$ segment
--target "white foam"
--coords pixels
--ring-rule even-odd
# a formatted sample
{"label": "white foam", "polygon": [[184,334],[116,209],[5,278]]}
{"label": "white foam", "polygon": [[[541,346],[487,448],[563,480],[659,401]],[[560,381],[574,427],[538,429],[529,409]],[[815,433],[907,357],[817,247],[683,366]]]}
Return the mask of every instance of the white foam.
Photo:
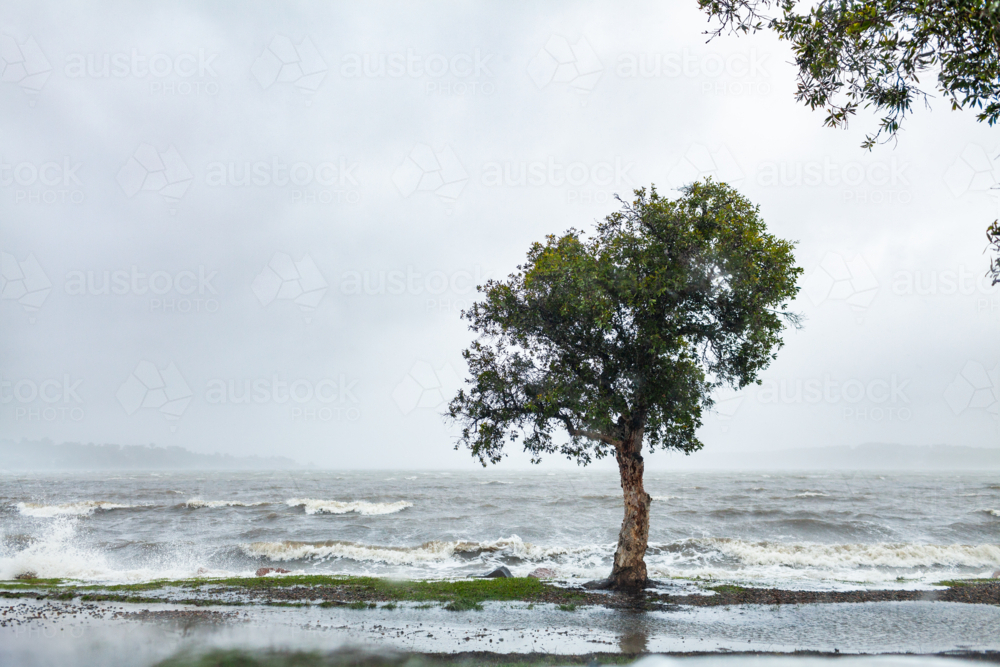
{"label": "white foam", "polygon": [[828,544],[806,543],[751,542],[735,539],[710,538],[690,541],[714,548],[723,554],[738,559],[741,564],[751,566],[774,566],[838,570],[845,568],[885,567],[910,569],[936,566],[987,567],[1000,561],[1000,545],[947,545],[882,543],[868,544]]}
{"label": "white foam", "polygon": [[665,495],[663,496],[651,496],[653,500],[658,501],[667,501],[675,499],[680,499],[680,496]]}
{"label": "white foam", "polygon": [[81,541],[76,532],[78,522],[75,518],[64,516],[54,519],[38,537],[24,549],[14,552],[0,553],[0,580],[12,579],[18,575],[30,572],[41,578],[60,578],[107,582],[132,582],[159,579],[175,579],[205,576],[232,576],[232,572],[201,567],[195,561],[185,562],[185,558],[176,558],[173,565],[166,567],[148,567],[120,569],[111,564],[104,553],[81,546]]}
{"label": "white foam", "polygon": [[184,506],[194,509],[199,508],[239,507],[250,507],[270,504],[264,501],[253,502],[218,500],[204,500],[197,498],[193,498],[185,502]]}
{"label": "white foam", "polygon": [[351,501],[347,502],[298,498],[287,499],[286,504],[291,507],[303,506],[307,514],[327,513],[334,514],[343,514],[354,512],[364,515],[383,515],[399,512],[414,505],[407,501],[400,501],[388,503],[375,503],[364,501]]}
{"label": "white foam", "polygon": [[820,492],[810,492],[808,491],[793,495],[797,498],[822,497],[828,497],[828,494]]}
{"label": "white foam", "polygon": [[254,557],[264,557],[272,561],[285,561],[333,558],[346,558],[358,561],[380,562],[397,565],[411,565],[448,559],[454,552],[454,548],[446,542],[429,542],[417,548],[373,546],[335,541],[312,543],[305,542],[285,541],[286,542],[258,542],[242,545],[242,550],[248,555]]}
{"label": "white foam", "polygon": [[996,509],[988,509],[983,511],[993,516],[1000,517],[1000,510]]}
{"label": "white foam", "polygon": [[415,565],[447,561],[458,553],[501,553],[524,560],[537,561],[573,552],[592,551],[590,547],[579,549],[570,549],[563,547],[540,547],[523,541],[517,535],[492,541],[476,542],[454,541],[430,541],[416,547],[375,546],[343,541],[309,542],[286,541],[280,542],[258,542],[242,545],[242,550],[251,557],[264,557],[274,561],[306,560],[332,558],[345,558],[361,562],[378,562],[395,565]]}
{"label": "white foam", "polygon": [[20,502],[16,505],[21,514],[37,518],[51,518],[71,516],[82,516],[91,514],[97,510],[105,511],[135,507],[131,505],[114,503],[102,501],[81,501],[77,502],[51,505]]}

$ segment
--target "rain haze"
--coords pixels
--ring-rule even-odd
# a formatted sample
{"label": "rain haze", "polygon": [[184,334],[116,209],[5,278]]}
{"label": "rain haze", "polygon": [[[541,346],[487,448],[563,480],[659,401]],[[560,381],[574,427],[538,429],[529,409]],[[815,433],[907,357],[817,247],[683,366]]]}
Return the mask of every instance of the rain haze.
{"label": "rain haze", "polygon": [[[732,184],[758,205],[771,233],[795,241],[802,291],[791,307],[805,316],[805,328],[785,332],[785,346],[757,386],[721,395],[699,433],[706,449],[683,462],[689,467],[710,454],[883,443],[1000,448],[1000,290],[989,286],[983,231],[1000,207],[998,132],[940,101],[916,111],[897,141],[866,151],[859,146],[877,119],[862,109],[848,131],[823,128],[823,115],[794,102],[795,72],[788,47],[769,33],[705,41],[706,17],[689,1],[638,3],[363,3],[173,3],[151,8],[127,3],[7,3],[0,22],[4,72],[0,92],[0,250],[2,254],[0,433],[6,440],[174,445],[199,453],[286,457],[322,468],[473,469],[479,463],[453,447],[458,430],[441,416],[467,372],[460,352],[473,339],[459,313],[477,298],[475,285],[512,273],[532,243],[571,228],[590,230],[636,188],[653,184],[664,194],[706,175]],[[654,454],[647,465],[668,470],[684,457]],[[527,467],[529,457],[513,449],[501,468]],[[577,464],[549,455],[542,468]]]}
{"label": "rain haze", "polygon": [[[835,655],[849,667],[883,666],[882,653],[914,667],[1000,657],[1000,282],[1000,133],[970,108],[953,111],[948,99],[918,100],[897,134],[867,151],[862,145],[887,112],[861,106],[846,128],[825,127],[826,112],[797,101],[796,39],[778,40],[773,24],[754,34],[708,37],[724,1],[574,2],[52,2],[4,2],[0,36],[0,665],[156,667],[217,664],[467,667],[629,664],[670,667],[733,661],[783,667]],[[918,22],[987,44],[977,51],[934,34],[930,53],[956,55],[959,69],[1000,100],[995,2],[928,3],[747,1],[773,12],[830,11],[829,23],[807,22],[807,45],[886,46],[882,30],[910,36]],[[501,335],[478,346],[463,313],[489,297],[491,309],[476,324]],[[739,390],[710,384],[719,377],[747,384]],[[935,90],[935,73],[918,69],[922,85]],[[515,426],[539,429],[512,443]]]}

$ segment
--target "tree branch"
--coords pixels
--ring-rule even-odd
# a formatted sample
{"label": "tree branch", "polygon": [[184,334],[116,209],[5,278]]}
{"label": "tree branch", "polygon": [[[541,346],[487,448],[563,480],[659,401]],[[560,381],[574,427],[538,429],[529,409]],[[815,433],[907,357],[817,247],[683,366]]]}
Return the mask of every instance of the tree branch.
{"label": "tree branch", "polygon": [[622,443],[609,436],[596,432],[583,430],[575,428],[570,417],[564,414],[558,414],[557,416],[566,426],[567,430],[572,437],[584,437],[611,445],[617,447]]}

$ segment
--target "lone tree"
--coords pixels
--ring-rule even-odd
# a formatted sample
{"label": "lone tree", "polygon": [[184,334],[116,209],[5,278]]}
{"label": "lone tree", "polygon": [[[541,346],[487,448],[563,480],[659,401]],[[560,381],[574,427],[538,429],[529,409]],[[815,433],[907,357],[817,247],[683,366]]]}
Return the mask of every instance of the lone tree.
{"label": "lone tree", "polygon": [[491,280],[478,288],[486,297],[462,314],[479,336],[464,353],[472,376],[449,404],[449,416],[464,427],[456,449],[465,444],[483,465],[500,462],[505,444],[520,439],[536,464],[543,454],[560,453],[583,464],[614,454],[618,463],[625,509],[611,576],[601,584],[612,589],[640,589],[648,584],[644,555],[647,547],[651,498],[643,488],[643,445],[692,453],[703,447],[696,436],[703,410],[712,406],[711,390],[724,384],[738,388],[754,382],[782,345],[781,332],[785,323],[798,324],[797,317],[785,309],[797,291],[793,244],[768,234],[757,208],[728,185],[707,180],[684,187],[678,200],[663,199],[654,188],[635,190],[635,200],[599,223],[593,239],[574,229],[531,246],[526,263],[504,281]]}

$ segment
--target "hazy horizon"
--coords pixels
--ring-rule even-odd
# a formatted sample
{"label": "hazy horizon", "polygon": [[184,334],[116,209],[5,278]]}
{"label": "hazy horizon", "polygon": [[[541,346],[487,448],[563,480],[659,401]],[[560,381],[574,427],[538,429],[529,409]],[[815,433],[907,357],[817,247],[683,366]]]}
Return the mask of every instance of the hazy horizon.
{"label": "hazy horizon", "polygon": [[[454,466],[449,468],[430,466],[400,468],[371,466],[336,467],[283,457],[235,456],[231,454],[193,452],[177,445],[117,445],[109,443],[54,443],[50,441],[18,442],[0,440],[0,473],[131,471],[279,472],[328,471],[446,471],[471,473],[475,470],[490,472],[570,470],[617,473],[617,466],[610,458],[584,467],[562,457],[546,457],[539,465],[509,460],[485,467]],[[674,451],[647,452],[645,459],[648,471],[680,472],[751,470],[756,471],[808,471],[814,473],[855,471],[915,472],[1000,470],[1000,449],[939,445],[914,446],[895,443],[864,443],[854,446],[805,447],[747,452],[722,452],[702,451],[687,455]]]}

